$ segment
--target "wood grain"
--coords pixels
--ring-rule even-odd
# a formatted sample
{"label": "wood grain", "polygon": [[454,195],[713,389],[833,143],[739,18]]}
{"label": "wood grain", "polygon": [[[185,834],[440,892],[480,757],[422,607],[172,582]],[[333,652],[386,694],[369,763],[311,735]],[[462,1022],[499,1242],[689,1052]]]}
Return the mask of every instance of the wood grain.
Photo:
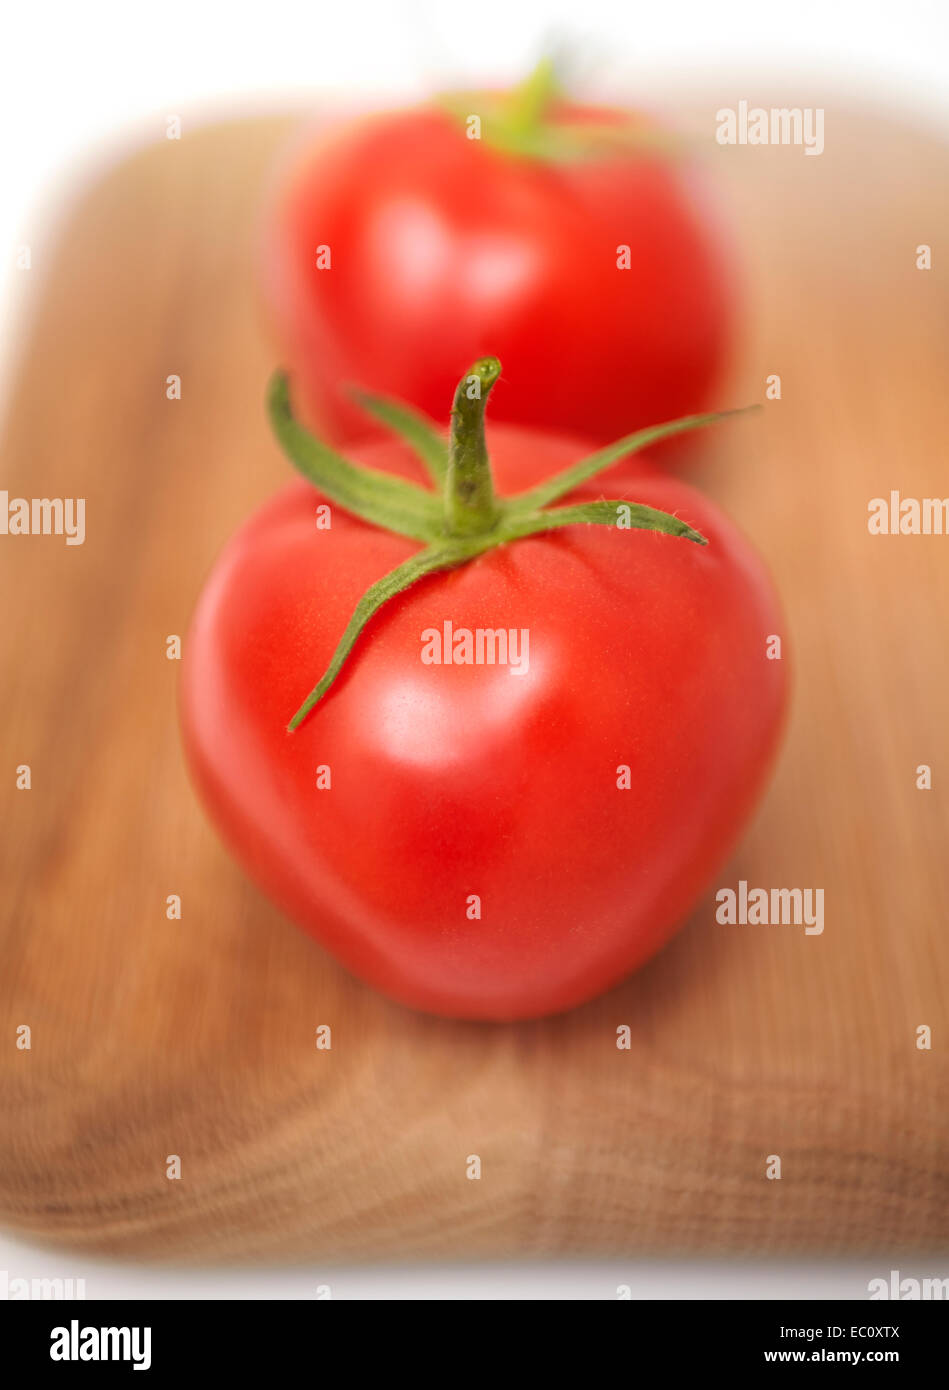
{"label": "wood grain", "polygon": [[[203,129],[143,151],[105,174],[69,212],[53,259],[30,270],[33,307],[3,444],[0,485],[16,495],[87,498],[87,542],[71,549],[56,537],[0,538],[1,616],[0,1220],[19,1231],[70,1246],[152,1258],[355,1257],[668,1251],[888,1251],[944,1247],[949,1237],[949,964],[946,788],[949,784],[949,537],[869,537],[869,497],[945,495],[949,296],[938,244],[932,272],[915,269],[915,248],[949,226],[949,159],[943,147],[887,122],[836,114],[820,159],[796,149],[711,149],[707,158],[731,203],[749,270],[745,348],[723,404],[763,398],[765,376],[780,372],[784,399],[718,437],[697,476],[768,553],[785,602],[796,677],[792,722],[776,781],[721,885],[824,886],[827,929],[817,938],[792,928],[716,927],[711,892],[662,956],[620,988],[566,1017],[520,1026],[451,1025],[392,1006],[350,978],[247,884],[206,823],[185,778],[175,721],[176,664],[165,659],[166,636],[183,632],[204,575],[231,528],[288,476],[266,429],[260,398],[273,360],[254,299],[252,266],[260,191],[286,123],[258,120]],[[333,1051],[316,1051],[314,1029],[332,1025]],[[933,766],[933,790],[916,790],[917,764]],[[165,400],[167,374],[182,376],[182,401]],[[783,1158],[782,1181],[764,1179],[768,1154]],[[182,921],[165,919],[169,893],[183,897]],[[32,790],[16,790],[14,768],[32,766]],[[483,1179],[466,1180],[466,1156],[481,1155]],[[933,1027],[932,1051],[916,1050],[918,1025]],[[181,1155],[182,1180],[165,1178],[167,1155]],[[32,1050],[15,1048],[18,1025],[31,1026]],[[631,1050],[616,1049],[617,1025],[631,1026]]]}

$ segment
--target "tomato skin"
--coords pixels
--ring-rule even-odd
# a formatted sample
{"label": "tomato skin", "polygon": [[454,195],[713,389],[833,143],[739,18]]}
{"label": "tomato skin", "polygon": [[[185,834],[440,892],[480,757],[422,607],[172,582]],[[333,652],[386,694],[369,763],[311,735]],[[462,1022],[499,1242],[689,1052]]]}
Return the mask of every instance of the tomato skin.
{"label": "tomato skin", "polygon": [[[423,108],[364,119],[320,137],[287,167],[274,197],[263,246],[266,295],[279,344],[305,418],[326,437],[344,442],[366,435],[366,423],[346,390],[352,383],[411,402],[437,421],[468,363],[490,353],[500,357],[506,370],[492,398],[492,418],[609,442],[635,429],[720,404],[711,398],[727,361],[733,331],[735,286],[731,257],[697,182],[681,161],[661,157],[647,147],[559,163],[513,157],[465,135],[460,123],[440,110]],[[567,106],[560,113],[577,125],[591,118],[619,119],[619,113]],[[630,269],[616,268],[620,246],[630,247]],[[331,268],[318,269],[318,247],[329,247]]]}
{"label": "tomato skin", "polygon": [[[456,570],[429,577],[390,602],[368,625],[333,689],[293,735],[285,725],[322,671],[363,589],[418,548],[411,541],[367,525],[334,508],[329,532],[316,527],[317,491],[296,481],[263,506],[230,540],[201,595],[186,644],[180,695],[184,743],[197,788],[231,849],[265,891],[355,974],[404,1004],[445,1016],[493,1020],[530,1018],[567,1009],[610,987],[660,948],[714,878],[757,800],[776,750],[786,697],[786,662],[766,659],[766,638],[783,629],[772,586],[756,554],[711,502],[649,465],[626,462],[611,477],[610,492],[677,513],[709,537],[708,547],[649,532],[582,525],[501,547]],[[501,666],[424,665],[420,633],[448,619],[457,627],[529,629],[531,665],[522,677]],[[583,456],[582,442],[493,425],[488,436],[499,491],[519,491]],[[370,442],[353,455],[361,462],[419,479],[417,467],[399,442]],[[631,767],[632,790],[617,789],[617,767]],[[319,766],[331,767],[332,789],[317,789]],[[603,496],[595,479],[570,500]],[[471,894],[481,897],[481,920],[467,917]]]}

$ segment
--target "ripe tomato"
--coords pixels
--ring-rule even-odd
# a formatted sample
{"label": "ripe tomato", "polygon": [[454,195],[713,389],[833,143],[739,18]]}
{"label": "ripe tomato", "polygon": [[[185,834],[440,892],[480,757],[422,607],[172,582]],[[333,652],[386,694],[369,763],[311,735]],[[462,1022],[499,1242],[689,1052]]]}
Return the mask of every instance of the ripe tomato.
{"label": "ripe tomato", "polygon": [[[606,141],[566,158],[542,158],[467,137],[463,120],[441,109],[422,108],[367,118],[318,138],[290,163],[276,190],[265,236],[264,277],[273,323],[306,417],[330,439],[344,441],[366,435],[366,425],[346,391],[352,382],[404,399],[438,420],[465,364],[490,350],[504,360],[506,375],[493,405],[494,419],[562,431],[599,442],[706,407],[720,377],[731,340],[735,291],[730,259],[703,192],[683,161],[652,145],[653,134],[639,122],[629,141]],[[622,112],[558,104],[552,151],[572,133],[625,127]],[[555,390],[565,371],[573,384],[569,394]]]}
{"label": "ripe tomato", "polygon": [[[316,524],[323,497],[306,482],[293,482],[260,509],[229,542],[203,591],[186,644],[181,695],[184,740],[197,785],[230,846],[263,888],[350,970],[397,1000],[438,1014],[477,1019],[522,1019],[567,1009],[615,983],[663,945],[723,863],[762,790],[775,750],[785,701],[785,662],[766,659],[767,638],[782,630],[774,593],[756,553],[708,499],[642,461],[628,461],[611,471],[611,489],[689,521],[708,538],[706,547],[652,531],[580,524],[500,545],[459,567],[420,579],[372,617],[332,689],[292,734],[286,722],[328,661],[361,595],[375,580],[419,551],[419,543],[332,508],[330,530]],[[528,489],[583,456],[585,445],[563,436],[495,424],[489,432],[493,469],[502,494]],[[527,670],[501,664],[434,664],[422,655],[447,622],[467,632],[509,630],[530,635]],[[417,481],[420,464],[400,440],[368,442],[355,455],[362,464]],[[569,503],[594,502],[604,491],[593,479],[569,494]]]}

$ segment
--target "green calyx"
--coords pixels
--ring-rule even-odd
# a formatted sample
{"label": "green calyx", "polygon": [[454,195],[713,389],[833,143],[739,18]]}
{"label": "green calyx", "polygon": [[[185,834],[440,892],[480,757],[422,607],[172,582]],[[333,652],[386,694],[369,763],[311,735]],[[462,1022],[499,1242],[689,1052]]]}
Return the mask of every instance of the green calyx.
{"label": "green calyx", "polygon": [[665,159],[678,153],[678,144],[667,132],[634,117],[577,121],[564,116],[566,97],[552,57],[543,57],[529,75],[517,86],[502,92],[475,91],[445,93],[438,98],[438,104],[463,126],[469,138],[482,140],[486,145],[511,156],[556,163],[601,156],[635,148],[646,154],[650,149],[661,151]]}
{"label": "green calyx", "polygon": [[268,404],[271,423],[279,443],[294,466],[332,502],[365,521],[422,543],[422,549],[370,586],[361,597],[326,670],[288,724],[294,731],[324,696],[340,672],[364,627],[384,604],[426,575],[460,566],[504,544],[571,525],[587,524],[653,531],[705,545],[705,537],[677,517],[647,506],[618,499],[551,507],[553,503],[622,458],[668,437],[702,428],[739,412],[731,411],[691,416],[630,434],[524,492],[506,498],[495,495],[484,431],[485,404],[502,368],[497,358],[487,357],[476,362],[460,381],[455,394],[448,442],[420,413],[398,402],[361,392],[356,395],[365,410],[404,440],[422,460],[434,485],[433,490],[349,461],[306,431],[293,416],[286,373],[277,372],[270,383]]}

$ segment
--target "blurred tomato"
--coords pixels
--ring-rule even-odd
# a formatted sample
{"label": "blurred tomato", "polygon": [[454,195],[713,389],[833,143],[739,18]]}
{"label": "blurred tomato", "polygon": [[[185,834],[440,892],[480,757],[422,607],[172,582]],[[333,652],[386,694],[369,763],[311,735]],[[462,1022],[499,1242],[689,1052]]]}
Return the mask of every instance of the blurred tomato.
{"label": "blurred tomato", "polygon": [[424,108],[368,117],[316,138],[283,174],[267,220],[264,263],[267,297],[303,415],[337,443],[366,433],[366,422],[345,389],[353,382],[406,400],[438,419],[465,364],[490,351],[506,365],[491,406],[496,420],[574,432],[599,442],[707,407],[723,367],[731,335],[734,290],[726,253],[691,175],[645,123],[617,111],[560,104],[530,135],[495,124],[496,138],[469,139],[464,118],[441,108]]}

